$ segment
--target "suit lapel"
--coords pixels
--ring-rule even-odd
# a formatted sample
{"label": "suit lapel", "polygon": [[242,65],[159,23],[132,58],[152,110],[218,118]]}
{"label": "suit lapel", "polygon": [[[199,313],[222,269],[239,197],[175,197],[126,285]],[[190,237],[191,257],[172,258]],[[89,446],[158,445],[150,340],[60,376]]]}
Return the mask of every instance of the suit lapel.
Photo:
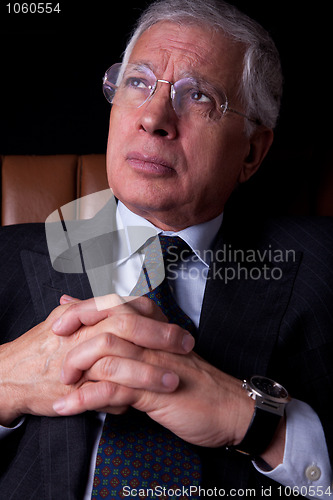
{"label": "suit lapel", "polygon": [[[288,303],[302,254],[298,252],[280,262],[273,262],[269,257],[269,252],[263,253],[268,249],[273,250],[271,245],[246,238],[251,243],[245,247],[227,231],[222,230],[218,236],[213,259],[210,269],[203,304],[197,344],[197,350],[205,359],[226,372],[238,378],[242,378],[255,374],[266,374],[271,357],[272,351],[277,340],[280,324]],[[256,249],[256,260],[249,259],[248,249]],[[241,248],[243,252],[235,252]],[[243,231],[238,227],[239,233]]]}

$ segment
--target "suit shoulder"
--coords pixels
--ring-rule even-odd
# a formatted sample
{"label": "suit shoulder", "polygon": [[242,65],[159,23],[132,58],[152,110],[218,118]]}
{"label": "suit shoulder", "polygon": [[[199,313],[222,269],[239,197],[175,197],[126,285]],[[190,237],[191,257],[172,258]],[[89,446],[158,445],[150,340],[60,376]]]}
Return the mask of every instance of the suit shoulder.
{"label": "suit shoulder", "polygon": [[304,252],[310,252],[316,250],[316,252],[324,252],[332,254],[333,250],[333,217],[303,217],[284,217],[272,219],[266,222],[263,229],[265,237],[283,246],[289,246]]}
{"label": "suit shoulder", "polygon": [[224,219],[222,227],[222,234],[225,240],[229,240],[235,244],[249,248],[266,247],[270,245],[277,248],[293,248],[300,251],[311,251],[311,248],[326,250],[328,252],[332,252],[333,246],[333,217],[297,216],[289,216],[266,218],[255,217],[246,215],[235,218],[229,216]]}
{"label": "suit shoulder", "polygon": [[9,225],[4,226],[0,226],[0,235],[5,234],[3,235],[10,234],[26,234],[33,233],[35,234],[40,233],[44,233],[45,235],[45,224],[36,222],[37,223],[25,223]]}
{"label": "suit shoulder", "polygon": [[5,226],[0,227],[0,247],[2,254],[11,252],[15,252],[25,249],[36,251],[44,251],[46,243],[45,232],[45,224],[41,223],[28,223],[24,224]]}
{"label": "suit shoulder", "polygon": [[268,238],[265,239],[266,245],[283,250],[281,254],[289,257],[287,259],[296,261],[296,255],[300,256],[300,265],[298,271],[298,278],[295,283],[296,289],[298,283],[298,293],[305,301],[305,296],[311,297],[307,303],[315,304],[317,300],[323,301],[324,293],[329,303],[329,310],[331,310],[333,297],[332,295],[333,275],[333,218],[327,217],[287,217],[273,220],[272,221],[267,232]]}

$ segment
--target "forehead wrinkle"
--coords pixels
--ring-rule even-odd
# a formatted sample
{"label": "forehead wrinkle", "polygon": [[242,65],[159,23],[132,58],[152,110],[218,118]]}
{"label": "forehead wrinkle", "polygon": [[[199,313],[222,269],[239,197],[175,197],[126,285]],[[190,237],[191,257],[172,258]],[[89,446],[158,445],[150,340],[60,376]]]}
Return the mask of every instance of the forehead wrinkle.
{"label": "forehead wrinkle", "polygon": [[159,52],[159,59],[157,62],[153,62],[147,59],[142,59],[131,61],[131,64],[135,64],[136,67],[145,66],[153,72],[159,78],[163,76],[166,72],[169,74],[176,74],[182,77],[190,76],[194,77],[197,75],[202,78],[200,71],[192,70],[196,65],[193,64],[193,60],[184,53],[181,62],[176,59],[175,61],[173,57],[175,54],[167,49],[161,49]]}
{"label": "forehead wrinkle", "polygon": [[175,38],[170,38],[166,37],[165,40],[169,46],[169,48],[165,50],[169,53],[169,57],[172,55],[179,55],[183,59],[191,66],[199,64],[204,64],[207,59],[208,51],[203,48],[203,46],[198,46],[198,44],[189,42],[190,41],[183,42]]}

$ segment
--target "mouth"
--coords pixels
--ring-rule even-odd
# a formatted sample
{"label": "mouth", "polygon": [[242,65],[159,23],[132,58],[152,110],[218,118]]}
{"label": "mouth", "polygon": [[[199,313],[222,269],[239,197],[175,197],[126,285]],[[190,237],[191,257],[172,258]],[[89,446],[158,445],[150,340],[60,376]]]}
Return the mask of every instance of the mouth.
{"label": "mouth", "polygon": [[152,155],[147,155],[137,152],[130,152],[126,158],[127,162],[131,165],[132,168],[142,173],[160,175],[171,175],[175,173],[175,170],[170,162],[161,157]]}

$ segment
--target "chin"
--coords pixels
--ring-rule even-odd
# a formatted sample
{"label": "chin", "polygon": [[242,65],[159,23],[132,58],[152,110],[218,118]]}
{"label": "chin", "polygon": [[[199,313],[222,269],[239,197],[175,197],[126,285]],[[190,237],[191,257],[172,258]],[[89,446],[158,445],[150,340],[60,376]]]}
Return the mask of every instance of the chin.
{"label": "chin", "polygon": [[124,182],[123,186],[113,188],[113,191],[116,197],[126,205],[130,205],[135,206],[144,210],[170,210],[178,202],[180,198],[178,195],[176,201],[174,198],[175,190],[165,190],[159,189],[154,186],[143,185],[139,182],[129,183],[125,184]]}

